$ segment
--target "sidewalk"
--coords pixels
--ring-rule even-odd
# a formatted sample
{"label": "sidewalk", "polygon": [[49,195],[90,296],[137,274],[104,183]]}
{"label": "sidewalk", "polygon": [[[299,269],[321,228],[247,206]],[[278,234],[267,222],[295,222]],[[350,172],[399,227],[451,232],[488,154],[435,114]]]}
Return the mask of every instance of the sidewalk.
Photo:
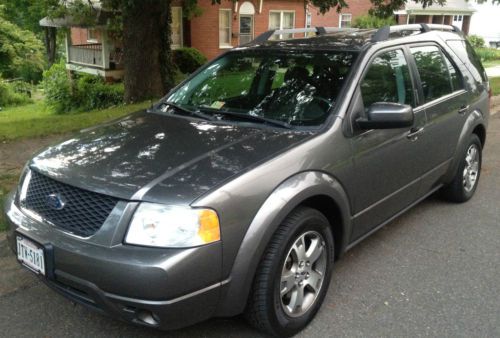
{"label": "sidewalk", "polygon": [[485,69],[486,73],[488,76],[489,77],[500,77],[500,65],[498,66],[490,67]]}

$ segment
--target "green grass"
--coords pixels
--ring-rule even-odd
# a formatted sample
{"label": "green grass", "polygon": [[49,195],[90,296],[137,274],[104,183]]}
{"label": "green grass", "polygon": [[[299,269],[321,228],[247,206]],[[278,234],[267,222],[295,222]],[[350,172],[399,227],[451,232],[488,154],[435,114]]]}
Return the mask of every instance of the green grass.
{"label": "green grass", "polygon": [[40,101],[35,103],[22,106],[4,108],[0,113],[0,141],[10,141],[18,139],[45,136],[65,133],[82,129],[120,117],[149,106],[150,102],[144,102],[135,104],[119,106],[101,110],[97,110],[80,113],[58,115],[53,113]]}
{"label": "green grass", "polygon": [[487,61],[482,62],[484,68],[488,68],[498,66],[500,66],[500,58],[499,60],[495,60]]}
{"label": "green grass", "polygon": [[491,89],[492,89],[492,93],[495,97],[495,95],[500,95],[500,77],[489,78]]}
{"label": "green grass", "polygon": [[[148,107],[150,103],[146,102],[135,104],[119,106],[111,108],[80,113],[60,115],[54,114],[46,108],[42,101],[22,106],[4,108],[0,113],[0,141],[13,141],[18,139],[53,135],[65,133],[78,130],[111,120]],[[0,172],[0,232],[7,230],[7,224],[3,214],[3,206],[8,192],[12,190],[17,183],[21,167],[16,171],[10,171],[6,173]]]}

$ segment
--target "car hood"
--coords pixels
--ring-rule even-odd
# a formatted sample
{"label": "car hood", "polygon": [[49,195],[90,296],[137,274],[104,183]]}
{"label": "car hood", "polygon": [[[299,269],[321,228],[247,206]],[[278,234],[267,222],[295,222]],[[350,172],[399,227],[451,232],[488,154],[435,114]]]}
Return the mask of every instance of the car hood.
{"label": "car hood", "polygon": [[252,124],[231,125],[171,116],[166,116],[142,111],[118,121],[82,132],[64,142],[46,149],[33,158],[30,164],[31,168],[58,181],[78,187],[128,200],[138,200],[176,204],[189,202],[232,177],[242,173],[272,156],[310,137],[311,133],[269,128],[259,128]]}

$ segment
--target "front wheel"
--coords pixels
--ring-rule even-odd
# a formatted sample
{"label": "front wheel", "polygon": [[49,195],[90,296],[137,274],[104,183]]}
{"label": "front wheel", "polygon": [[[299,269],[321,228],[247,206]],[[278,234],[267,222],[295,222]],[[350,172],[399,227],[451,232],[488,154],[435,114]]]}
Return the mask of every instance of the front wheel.
{"label": "front wheel", "polygon": [[278,229],[269,244],[257,270],[246,311],[246,317],[253,326],[274,336],[292,336],[304,328],[314,317],[321,305],[328,289],[334,257],[334,242],[329,223],[325,216],[320,212],[311,208],[301,207],[292,212]]}
{"label": "front wheel", "polygon": [[482,145],[477,135],[473,134],[470,137],[467,147],[462,155],[462,159],[454,178],[452,182],[443,188],[442,195],[448,200],[459,203],[469,200],[473,195],[478,185],[482,161]]}

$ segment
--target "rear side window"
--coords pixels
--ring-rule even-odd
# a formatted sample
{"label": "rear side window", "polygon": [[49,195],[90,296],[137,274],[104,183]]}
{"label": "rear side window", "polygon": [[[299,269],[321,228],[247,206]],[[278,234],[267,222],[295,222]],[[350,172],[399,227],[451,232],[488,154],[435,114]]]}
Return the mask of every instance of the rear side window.
{"label": "rear side window", "polygon": [[459,72],[446,55],[442,54],[445,62],[448,69],[448,74],[449,72],[451,82],[452,90],[455,91],[459,90],[464,88],[463,84],[462,79]]}
{"label": "rear side window", "polygon": [[480,59],[468,41],[464,40],[447,40],[446,42],[457,56],[465,63],[467,67],[474,77],[478,82],[486,82],[487,80],[484,69],[481,63]]}
{"label": "rear side window", "polygon": [[420,47],[414,47],[410,48],[412,55],[414,56],[417,68],[420,75],[421,83],[424,94],[425,102],[429,102],[463,88],[459,74],[451,62],[444,56],[439,48],[435,46],[422,46]]}
{"label": "rear side window", "polygon": [[375,57],[371,64],[360,85],[364,106],[366,109],[372,104],[378,102],[388,102],[406,104],[414,106],[414,102],[413,89],[408,65],[402,50],[392,50],[381,54]]}

